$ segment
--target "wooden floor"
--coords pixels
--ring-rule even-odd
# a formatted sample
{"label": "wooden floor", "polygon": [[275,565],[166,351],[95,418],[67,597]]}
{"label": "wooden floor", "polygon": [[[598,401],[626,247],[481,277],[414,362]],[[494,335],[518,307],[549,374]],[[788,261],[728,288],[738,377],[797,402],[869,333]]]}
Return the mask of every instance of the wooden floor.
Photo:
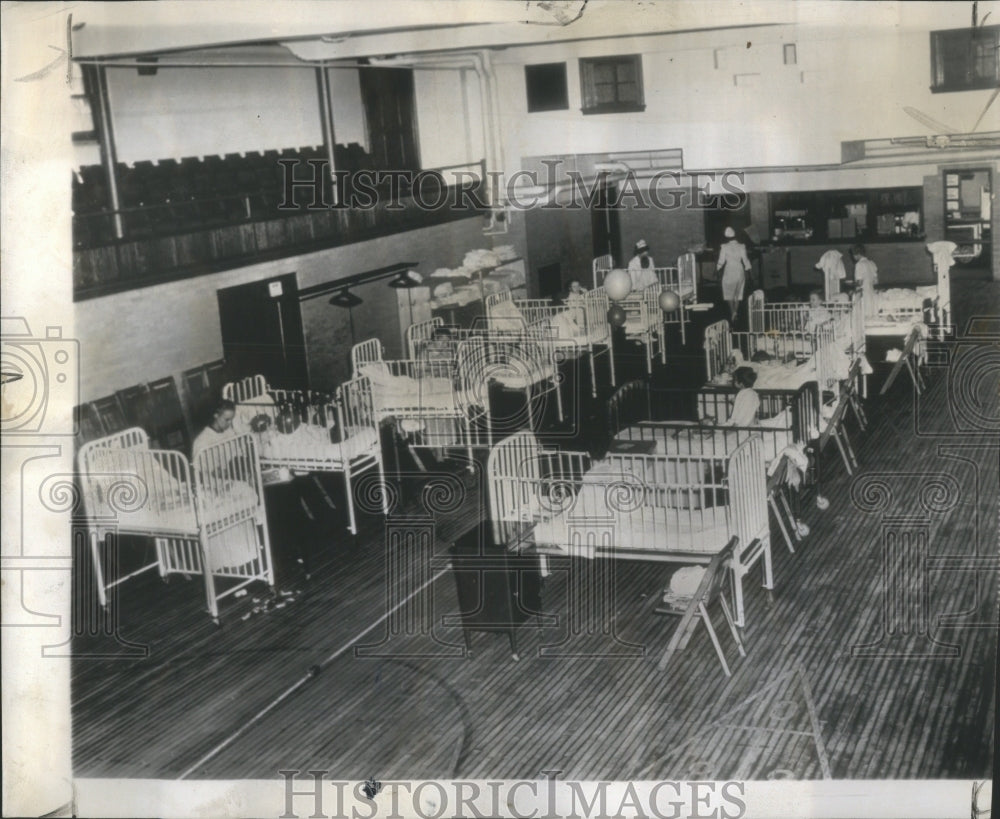
{"label": "wooden floor", "polygon": [[[521,626],[518,663],[503,636],[474,634],[472,657],[463,657],[461,631],[442,618],[458,611],[454,580],[447,566],[447,545],[483,515],[480,474],[457,469],[435,478],[453,511],[431,520],[421,515],[421,492],[430,478],[403,478],[400,507],[389,522],[365,516],[358,538],[326,523],[315,542],[283,543],[280,575],[284,606],[252,614],[255,592],[227,606],[221,630],[203,613],[199,581],[137,579],[122,590],[111,620],[77,641],[73,670],[74,767],[77,777],[277,778],[279,769],[327,770],[342,778],[521,778],[559,769],[563,779],[984,778],[992,771],[998,630],[997,501],[1000,410],[997,393],[1000,284],[955,281],[953,299],[959,338],[932,350],[926,393],[918,399],[902,377],[884,399],[870,396],[868,432],[851,431],[861,465],[849,478],[834,451],[826,454],[820,491],[831,503],[824,512],[804,497],[800,515],[812,532],[790,555],[779,536],[774,539],[776,587],[772,599],[749,577],[745,658],[740,658],[719,616],[715,621],[734,676],[725,678],[704,629],[661,673],[655,667],[675,625],[651,612],[673,569],[665,565],[605,562],[597,568],[556,561],[543,593],[546,622]],[[608,573],[586,619],[571,604],[574,578],[585,568]],[[433,531],[433,546],[409,551],[407,564],[387,560],[386,539],[397,531]],[[697,349],[671,353],[671,367],[697,369]],[[308,554],[309,580],[294,558]],[[326,487],[341,507],[336,483]]]}

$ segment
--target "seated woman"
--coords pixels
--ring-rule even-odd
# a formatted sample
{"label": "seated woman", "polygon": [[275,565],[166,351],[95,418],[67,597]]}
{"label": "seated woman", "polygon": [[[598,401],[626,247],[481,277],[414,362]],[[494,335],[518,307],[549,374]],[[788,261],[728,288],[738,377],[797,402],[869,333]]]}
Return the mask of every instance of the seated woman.
{"label": "seated woman", "polygon": [[233,401],[221,398],[214,407],[211,421],[194,440],[192,444],[192,460],[195,460],[204,449],[221,442],[236,437],[236,433],[233,427],[233,422],[236,412],[236,407]]}
{"label": "seated woman", "polygon": [[760,399],[753,387],[757,379],[757,374],[752,367],[741,366],[736,369],[733,375],[734,384],[741,388],[737,394],[729,418],[721,425],[743,427],[753,425],[757,423],[760,406]]}
{"label": "seated woman", "polygon": [[809,305],[807,317],[804,328],[806,333],[815,334],[820,326],[832,320],[833,316],[828,309],[823,306],[822,301],[823,295],[821,291],[817,290],[813,290],[809,296]]}

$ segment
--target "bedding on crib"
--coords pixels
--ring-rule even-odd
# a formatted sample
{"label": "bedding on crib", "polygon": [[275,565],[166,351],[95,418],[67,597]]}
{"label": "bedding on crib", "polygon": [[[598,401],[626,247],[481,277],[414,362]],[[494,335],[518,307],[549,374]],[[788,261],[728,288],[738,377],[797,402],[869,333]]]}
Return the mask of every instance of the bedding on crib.
{"label": "bedding on crib", "polygon": [[[624,470],[624,463],[612,458],[597,463],[583,475],[575,492],[539,499],[537,503],[541,518],[533,529],[534,543],[572,553],[575,532],[585,529],[591,532],[605,524],[611,527],[614,549],[644,551],[714,553],[724,546],[729,537],[728,507],[724,505],[707,505],[712,499],[705,489],[705,463],[650,459],[644,475]],[[557,489],[565,484],[554,484]]]}

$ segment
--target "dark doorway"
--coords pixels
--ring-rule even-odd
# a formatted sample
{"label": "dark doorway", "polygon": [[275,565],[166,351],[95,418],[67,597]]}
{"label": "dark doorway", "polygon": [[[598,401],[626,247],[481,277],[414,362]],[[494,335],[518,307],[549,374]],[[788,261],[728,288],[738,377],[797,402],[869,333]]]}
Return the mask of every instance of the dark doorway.
{"label": "dark doorway", "polygon": [[622,256],[621,243],[620,218],[619,210],[614,204],[618,199],[617,185],[599,185],[591,209],[593,245],[593,254],[594,258],[610,253],[614,264],[619,265],[625,262]]}
{"label": "dark doorway", "polygon": [[713,195],[705,197],[705,240],[708,247],[719,247],[727,241],[724,234],[726,227],[732,227],[739,241],[748,245],[756,244],[767,238],[746,233],[746,229],[751,227],[752,223],[749,199],[745,194],[730,194],[723,195]]}
{"label": "dark doorway", "polygon": [[540,266],[537,270],[537,274],[539,289],[539,295],[542,297],[550,297],[558,294],[563,290],[562,273],[561,274],[562,267],[559,262],[549,264]]}
{"label": "dark doorway", "polygon": [[303,328],[298,297],[296,275],[292,273],[256,282],[219,290],[217,294],[224,354],[231,376],[236,379],[259,374],[263,375],[270,386],[286,389],[308,389],[308,375]]}
{"label": "dark doorway", "polygon": [[420,163],[415,112],[414,81],[412,69],[361,68],[359,72],[361,92],[365,114],[372,162],[375,170],[420,170]]}

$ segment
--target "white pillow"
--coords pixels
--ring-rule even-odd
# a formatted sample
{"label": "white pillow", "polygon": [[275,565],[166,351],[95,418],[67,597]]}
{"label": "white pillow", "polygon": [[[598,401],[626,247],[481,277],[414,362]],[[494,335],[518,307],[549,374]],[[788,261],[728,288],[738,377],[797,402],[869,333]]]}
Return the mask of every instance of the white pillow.
{"label": "white pillow", "polygon": [[391,385],[393,378],[387,364],[383,361],[365,363],[359,367],[360,374],[368,378],[373,386],[386,387]]}

